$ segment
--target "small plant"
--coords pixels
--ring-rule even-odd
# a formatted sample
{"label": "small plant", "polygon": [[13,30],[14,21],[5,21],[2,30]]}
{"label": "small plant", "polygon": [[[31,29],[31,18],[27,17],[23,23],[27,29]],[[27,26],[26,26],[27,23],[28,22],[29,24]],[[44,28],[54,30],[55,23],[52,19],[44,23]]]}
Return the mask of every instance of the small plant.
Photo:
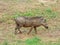
{"label": "small plant", "polygon": [[44,6],[44,3],[41,2],[41,5]]}
{"label": "small plant", "polygon": [[3,45],[9,45],[7,41],[5,41],[4,40]]}
{"label": "small plant", "polygon": [[36,37],[35,37],[31,39],[28,39],[25,41],[26,45],[35,45],[40,44],[38,43],[42,40]]}
{"label": "small plant", "polygon": [[44,10],[48,13],[52,13],[52,9],[50,8],[48,8]]}

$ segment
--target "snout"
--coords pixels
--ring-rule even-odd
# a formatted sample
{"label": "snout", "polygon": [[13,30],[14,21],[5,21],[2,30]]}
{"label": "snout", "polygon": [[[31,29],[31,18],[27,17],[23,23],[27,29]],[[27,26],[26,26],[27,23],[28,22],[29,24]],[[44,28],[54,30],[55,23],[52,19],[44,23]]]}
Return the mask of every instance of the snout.
{"label": "snout", "polygon": [[43,25],[45,24],[42,25],[47,29],[48,29],[48,25],[47,24]]}

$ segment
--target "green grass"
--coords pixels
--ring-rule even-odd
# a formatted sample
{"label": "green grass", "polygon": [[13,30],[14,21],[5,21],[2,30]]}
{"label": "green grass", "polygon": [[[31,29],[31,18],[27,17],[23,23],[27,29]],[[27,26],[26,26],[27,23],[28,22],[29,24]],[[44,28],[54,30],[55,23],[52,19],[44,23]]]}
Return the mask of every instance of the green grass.
{"label": "green grass", "polygon": [[52,11],[52,9],[48,7],[49,8],[44,9],[44,11],[40,10],[42,9],[36,8],[38,9],[32,9],[34,10],[31,9],[23,13],[19,12],[18,11],[14,13],[13,17],[24,16],[43,16],[49,18],[47,19],[51,18],[55,18],[58,14],[58,12],[54,11],[56,12]]}
{"label": "green grass", "polygon": [[60,40],[59,40],[56,42],[49,41],[47,42],[41,41],[43,40],[37,37],[33,37],[33,38],[28,39],[24,41],[20,40],[16,40],[15,42],[10,42],[7,40],[6,39],[3,43],[2,41],[2,44],[0,42],[0,45],[56,45],[60,45]]}
{"label": "green grass", "polygon": [[4,45],[9,45],[7,40],[3,40],[5,41],[1,44]]}
{"label": "green grass", "polygon": [[[57,20],[56,20],[57,22],[56,22],[56,25],[55,24],[54,25],[52,25],[53,24],[53,21],[52,21],[51,27],[48,27],[51,28],[51,29],[48,30],[60,30],[60,24],[57,23],[57,22],[59,22],[59,19],[60,19],[60,12],[57,11],[54,11],[52,10],[52,7],[44,7],[44,4],[42,2],[41,5],[44,7],[44,9],[43,8],[42,9],[40,9],[40,6],[34,9],[31,8],[31,9],[29,9],[26,12],[21,12],[17,10],[15,12],[11,12],[12,13],[12,15],[7,14],[9,13],[9,9],[11,9],[12,10],[16,4],[18,5],[18,4],[22,4],[20,2],[23,2],[22,0],[0,0],[6,2],[4,4],[6,3],[9,4],[10,6],[8,6],[9,7],[9,9],[7,9],[8,11],[5,12],[3,11],[4,14],[2,14],[2,17],[0,18],[0,22],[6,23],[7,26],[11,26],[11,25],[9,25],[9,24],[13,24],[13,21],[10,20],[13,20],[13,18],[15,18],[20,16],[42,16],[45,17],[48,20],[50,21],[50,19],[54,19],[57,18]],[[11,28],[9,27],[5,29],[4,27],[6,26],[4,25],[1,27],[2,29],[1,30],[2,32],[4,32],[5,30],[7,31],[6,33],[7,35],[4,35],[3,33],[2,37],[4,37],[5,40],[3,40],[2,41],[0,40],[0,45],[60,45],[60,39],[57,41],[56,42],[48,41],[47,42],[42,41],[42,39],[40,37],[33,37],[33,38],[30,38],[23,41],[23,40],[21,40],[16,38],[16,35],[14,35],[12,34],[13,32],[11,30],[14,30],[13,26],[14,27],[14,25],[12,25],[12,27]],[[28,3],[32,3],[33,1],[32,0],[27,0],[24,3],[27,3],[28,4]],[[44,28],[40,27],[39,30],[46,30]],[[56,5],[53,6],[58,7]],[[12,3],[14,6],[12,6]],[[46,37],[43,37],[43,38],[46,38]],[[8,22],[8,24],[6,22]],[[10,38],[10,36],[12,37]],[[58,0],[57,1],[58,2]],[[17,3],[15,4],[15,3]],[[50,24],[51,22],[49,24]],[[54,28],[54,27],[56,27]],[[47,37],[49,37],[47,36]],[[8,2],[8,3],[7,2]],[[11,5],[10,4],[11,4]],[[24,6],[23,6],[24,7]],[[15,10],[15,9],[14,9]],[[49,25],[50,26],[50,25]],[[13,29],[12,29],[13,28]],[[8,31],[9,31],[9,32]],[[11,32],[10,32],[11,31]],[[12,38],[12,39],[11,38]],[[11,39],[11,40],[10,40]],[[48,39],[47,40],[48,40]]]}
{"label": "green grass", "polygon": [[41,39],[40,39],[36,37],[35,37],[31,39],[28,39],[25,41],[26,45],[36,45],[40,43]]}
{"label": "green grass", "polygon": [[11,16],[6,13],[4,14],[3,15],[0,21],[5,22],[8,20],[21,16],[41,16],[46,17],[47,20],[56,18],[58,16],[59,18],[58,13],[59,12],[53,11],[52,10],[52,9],[48,7],[43,10],[39,9],[40,8],[32,9],[27,10],[29,11],[23,12],[24,13],[17,11],[13,13],[15,14],[11,15]]}
{"label": "green grass", "polygon": [[7,14],[8,13],[3,14],[3,19],[4,17],[8,18],[12,18],[20,16],[47,16],[49,18],[50,17],[51,18],[55,18],[58,14],[58,12],[56,11],[51,11],[53,10],[49,7],[46,7],[46,8],[42,10],[43,9],[37,8],[33,9],[29,9],[29,10],[25,12],[21,12],[17,11],[12,14],[14,15],[11,15],[11,16]]}

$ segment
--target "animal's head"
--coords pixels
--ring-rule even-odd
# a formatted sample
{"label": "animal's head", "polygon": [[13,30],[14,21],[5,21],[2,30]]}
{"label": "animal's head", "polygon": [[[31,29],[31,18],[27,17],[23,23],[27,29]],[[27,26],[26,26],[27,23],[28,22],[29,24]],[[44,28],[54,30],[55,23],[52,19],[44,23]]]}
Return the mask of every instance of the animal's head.
{"label": "animal's head", "polygon": [[42,19],[41,22],[42,26],[43,26],[47,29],[48,29],[48,25],[46,19]]}

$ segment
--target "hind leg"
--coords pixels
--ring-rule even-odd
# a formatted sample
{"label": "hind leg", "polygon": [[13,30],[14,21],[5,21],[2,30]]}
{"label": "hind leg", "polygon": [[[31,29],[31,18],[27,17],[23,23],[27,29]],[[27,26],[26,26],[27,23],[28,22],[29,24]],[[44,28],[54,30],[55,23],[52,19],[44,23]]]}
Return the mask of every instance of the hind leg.
{"label": "hind leg", "polygon": [[35,26],[34,28],[35,32],[35,34],[37,34],[37,30]]}

